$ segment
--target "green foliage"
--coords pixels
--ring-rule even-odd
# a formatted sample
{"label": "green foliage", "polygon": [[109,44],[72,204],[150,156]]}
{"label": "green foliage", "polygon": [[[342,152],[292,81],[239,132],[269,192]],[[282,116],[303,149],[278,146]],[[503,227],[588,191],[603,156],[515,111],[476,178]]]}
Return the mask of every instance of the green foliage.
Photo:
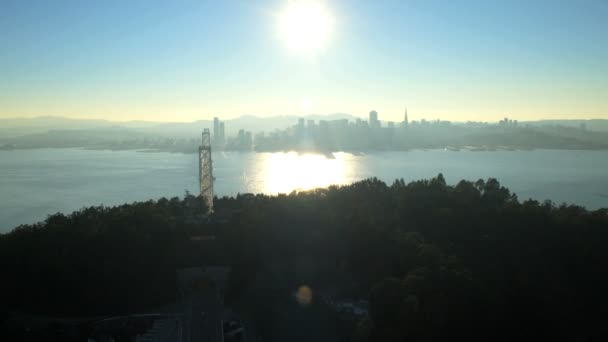
{"label": "green foliage", "polygon": [[[359,298],[371,300],[370,316],[355,324],[347,335],[358,340],[396,341],[479,340],[568,340],[603,339],[603,313],[608,304],[608,280],[602,275],[608,264],[608,210],[589,211],[581,207],[529,200],[522,202],[496,180],[462,181],[450,187],[441,176],[407,184],[399,179],[389,186],[374,178],[352,184],[275,196],[247,194],[216,199],[211,217],[199,198],[186,194],[185,199],[163,199],[114,207],[88,207],[69,215],[55,214],[42,223],[20,227],[0,237],[0,260],[3,271],[0,294],[7,310],[44,313],[81,314],[131,312],[160,305],[174,299],[175,268],[200,265],[227,265],[233,268],[226,292],[226,302],[247,312],[259,332],[270,339],[291,336],[285,309],[294,311],[330,335],[311,334],[319,341],[335,335],[332,318],[321,303],[333,298]],[[318,320],[293,305],[290,297],[303,283],[311,287],[314,300],[326,318]],[[210,242],[192,241],[192,236],[215,236]]]}

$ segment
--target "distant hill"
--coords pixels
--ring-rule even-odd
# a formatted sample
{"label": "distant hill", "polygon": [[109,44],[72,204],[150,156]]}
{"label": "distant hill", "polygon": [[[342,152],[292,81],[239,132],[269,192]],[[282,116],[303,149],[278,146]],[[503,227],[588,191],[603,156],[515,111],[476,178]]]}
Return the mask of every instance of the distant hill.
{"label": "distant hill", "polygon": [[[56,130],[91,130],[113,128],[127,128],[140,133],[175,138],[182,138],[186,136],[197,136],[205,128],[213,128],[213,120],[200,120],[192,122],[166,122],[136,121],[121,122],[96,119],[79,119],[60,117],[44,116],[32,118],[16,118],[0,119],[0,139],[12,138],[27,135],[44,133]],[[295,124],[300,116],[290,115],[266,117],[262,117],[251,115],[246,115],[233,119],[224,120],[226,127],[226,134],[233,135],[237,133],[240,128],[254,132],[282,129]],[[329,120],[346,119],[353,120],[357,118],[349,114],[338,113],[326,115],[314,115],[302,116],[306,119],[321,120]]]}
{"label": "distant hill", "polygon": [[583,123],[588,130],[599,131],[608,131],[608,119],[591,119],[589,120],[549,120],[527,121],[521,123],[528,124],[532,126],[559,126],[574,127],[579,128]]}
{"label": "distant hill", "polygon": [[33,118],[16,118],[0,119],[0,138],[5,138],[22,136],[26,135],[44,133],[55,130],[81,130],[107,128],[115,127],[126,128],[146,128],[156,126],[159,123],[142,121],[119,122],[97,119],[80,119],[49,116],[42,116]]}
{"label": "distant hill", "polygon": [[[213,120],[200,120],[192,122],[160,122],[139,121],[121,122],[102,120],[76,119],[57,117],[39,117],[26,119],[0,119],[0,149],[54,147],[79,147],[109,149],[146,149],[179,152],[195,152],[200,134],[205,128],[212,129]],[[416,130],[410,130],[406,139],[401,141],[406,145],[391,145],[391,148],[442,148],[446,146],[506,146],[512,148],[607,148],[608,120],[596,119],[594,120],[548,120],[521,122],[516,130],[498,134],[494,130],[499,125],[493,124],[477,126],[465,125],[433,126],[421,126]],[[232,119],[224,120],[227,137],[234,137],[240,129],[254,132],[283,130],[296,124],[300,118],[307,120],[330,120],[346,119],[352,122],[358,118],[349,114],[338,113],[327,115],[310,115],[301,117],[293,115],[262,117],[247,115]],[[264,151],[289,149],[291,145],[274,141],[268,148],[259,147]],[[586,131],[580,130],[581,125],[585,125]],[[342,141],[342,147],[351,146]]]}
{"label": "distant hill", "polygon": [[154,138],[154,134],[140,132],[136,130],[123,127],[99,127],[88,129],[54,129],[42,132],[7,138],[4,141],[0,138],[0,142],[9,143],[9,144],[19,146],[19,148],[33,148],[48,147],[57,148],[86,147],[90,148],[97,147],[107,147],[114,142],[135,139]]}

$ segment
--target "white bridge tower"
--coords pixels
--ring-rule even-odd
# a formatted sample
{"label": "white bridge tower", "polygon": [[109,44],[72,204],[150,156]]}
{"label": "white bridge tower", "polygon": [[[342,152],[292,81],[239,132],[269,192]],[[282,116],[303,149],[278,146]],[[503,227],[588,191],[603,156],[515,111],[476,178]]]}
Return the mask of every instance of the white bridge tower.
{"label": "white bridge tower", "polygon": [[206,203],[210,212],[213,210],[213,199],[214,195],[213,190],[213,180],[214,182],[212,163],[211,146],[211,142],[209,129],[204,129],[202,136],[202,142],[199,148],[199,173],[200,191],[200,195]]}

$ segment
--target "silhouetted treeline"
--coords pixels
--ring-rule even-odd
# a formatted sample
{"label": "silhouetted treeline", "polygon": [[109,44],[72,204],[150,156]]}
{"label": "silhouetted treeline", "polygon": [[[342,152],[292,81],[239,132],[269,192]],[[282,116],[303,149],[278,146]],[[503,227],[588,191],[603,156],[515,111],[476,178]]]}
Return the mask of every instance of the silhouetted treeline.
{"label": "silhouetted treeline", "polygon": [[[608,265],[608,209],[588,211],[581,207],[529,200],[521,202],[495,179],[462,182],[449,187],[442,176],[406,184],[399,179],[390,186],[374,178],[349,185],[276,196],[248,195],[217,199],[211,217],[205,217],[203,203],[194,196],[130,204],[111,208],[99,207],[86,208],[66,216],[57,213],[40,224],[22,226],[0,237],[0,258],[3,277],[0,286],[4,313],[21,312],[58,315],[93,315],[141,312],[171,302],[175,296],[175,268],[202,265],[227,265],[233,268],[226,294],[226,303],[251,317],[259,334],[272,341],[297,340],[296,336],[313,336],[315,340],[332,339],[371,341],[427,341],[468,339],[478,341],[586,341],[605,340],[608,335],[604,322],[608,306],[608,280],[604,273]],[[323,304],[342,299],[370,299],[370,317],[336,328],[328,311],[323,311]],[[309,319],[307,325],[292,322],[305,316],[291,307],[291,294],[301,285],[311,286],[318,320]]]}

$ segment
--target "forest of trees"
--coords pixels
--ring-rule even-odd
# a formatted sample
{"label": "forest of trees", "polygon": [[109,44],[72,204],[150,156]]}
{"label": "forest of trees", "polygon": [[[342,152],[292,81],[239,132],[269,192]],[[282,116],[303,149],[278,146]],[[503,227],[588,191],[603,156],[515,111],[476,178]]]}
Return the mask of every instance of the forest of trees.
{"label": "forest of trees", "polygon": [[[608,209],[589,211],[582,207],[520,199],[493,179],[447,185],[442,175],[408,184],[399,179],[390,185],[373,178],[352,184],[275,196],[246,194],[215,199],[215,213],[208,216],[200,198],[188,194],[184,197],[106,207],[88,207],[68,215],[54,214],[41,223],[21,226],[0,237],[0,283],[1,321],[16,313],[61,316],[91,316],[143,312],[175,300],[175,270],[187,266],[224,265],[232,268],[225,303],[246,313],[266,341],[298,340],[299,331],[289,328],[289,297],[301,285],[309,285],[313,292],[312,312],[325,317],[302,328],[317,340],[408,341],[466,340],[471,341],[596,341],[608,339],[605,320],[608,309]],[[322,304],[324,298],[367,299],[370,303],[370,315],[346,328],[336,328]]]}

